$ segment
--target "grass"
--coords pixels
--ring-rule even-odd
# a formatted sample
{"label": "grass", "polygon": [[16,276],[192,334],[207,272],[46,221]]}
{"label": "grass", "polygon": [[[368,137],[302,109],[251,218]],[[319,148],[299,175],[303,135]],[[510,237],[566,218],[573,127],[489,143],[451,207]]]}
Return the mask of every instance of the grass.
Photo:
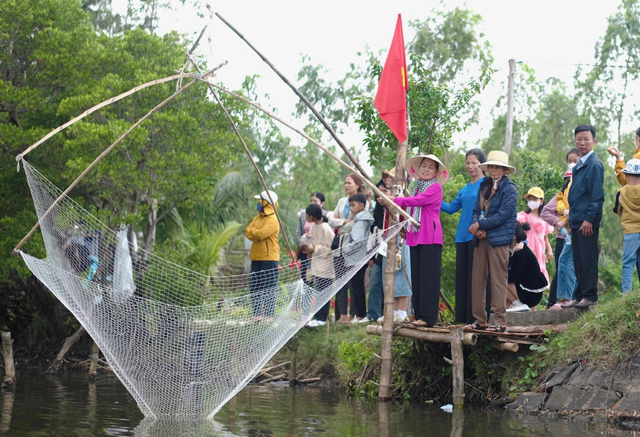
{"label": "grass", "polygon": [[578,360],[587,360],[591,363],[602,368],[608,368],[620,362],[637,353],[640,348],[640,292],[634,291],[625,295],[621,295],[617,293],[603,293],[599,303],[584,315],[570,324],[568,331],[554,336],[549,340],[546,354],[547,364],[551,366],[565,364]]}

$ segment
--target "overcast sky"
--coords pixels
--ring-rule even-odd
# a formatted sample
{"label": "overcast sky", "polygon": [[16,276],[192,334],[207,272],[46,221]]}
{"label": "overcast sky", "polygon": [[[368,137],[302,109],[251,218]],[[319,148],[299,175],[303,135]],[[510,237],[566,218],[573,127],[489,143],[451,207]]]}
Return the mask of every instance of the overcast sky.
{"label": "overcast sky", "polygon": [[[233,25],[291,80],[296,80],[301,54],[309,55],[313,64],[322,64],[330,70],[326,77],[330,80],[340,78],[348,71],[350,63],[358,60],[357,53],[367,45],[374,51],[387,50],[391,42],[397,14],[402,14],[406,43],[414,37],[408,24],[410,20],[427,18],[434,8],[465,6],[463,1],[447,0],[445,6],[434,0],[408,1],[377,1],[325,0],[321,2],[305,2],[289,0],[212,2],[212,7]],[[507,94],[504,86],[509,58],[526,62],[535,69],[539,80],[555,75],[570,85],[576,64],[594,63],[594,44],[605,32],[608,17],[616,13],[618,1],[564,0],[478,0],[466,6],[482,16],[484,20],[479,29],[491,44],[496,70],[492,82],[480,99],[482,105],[481,122],[469,143],[469,132],[455,139],[458,147],[474,147],[473,138],[486,137],[492,118],[490,112],[500,94]],[[174,29],[182,32],[197,33],[206,24],[211,25],[207,35],[212,42],[203,41],[201,52],[207,54],[212,64],[226,59],[230,64],[223,68],[218,77],[227,87],[238,88],[245,75],[260,74],[259,93],[270,95],[271,101],[280,108],[279,114],[289,119],[296,99],[293,94],[243,42],[215,17],[210,21],[203,1],[204,19],[197,18],[193,9],[185,8],[161,19],[162,30]],[[344,138],[351,143],[359,143],[359,138],[356,127],[353,133],[345,133]],[[352,144],[357,151],[360,144]]]}

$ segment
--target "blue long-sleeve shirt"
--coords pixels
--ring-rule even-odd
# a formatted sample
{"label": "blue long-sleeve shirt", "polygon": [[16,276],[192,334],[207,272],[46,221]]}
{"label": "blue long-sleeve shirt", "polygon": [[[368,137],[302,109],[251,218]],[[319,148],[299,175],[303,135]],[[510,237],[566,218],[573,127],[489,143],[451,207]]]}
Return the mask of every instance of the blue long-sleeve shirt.
{"label": "blue long-sleeve shirt", "polygon": [[441,207],[441,211],[449,214],[453,214],[462,209],[461,215],[458,224],[455,239],[455,243],[463,243],[471,241],[474,236],[467,231],[471,224],[473,210],[476,204],[478,191],[483,178],[474,183],[470,182],[461,189],[450,203],[442,202]]}

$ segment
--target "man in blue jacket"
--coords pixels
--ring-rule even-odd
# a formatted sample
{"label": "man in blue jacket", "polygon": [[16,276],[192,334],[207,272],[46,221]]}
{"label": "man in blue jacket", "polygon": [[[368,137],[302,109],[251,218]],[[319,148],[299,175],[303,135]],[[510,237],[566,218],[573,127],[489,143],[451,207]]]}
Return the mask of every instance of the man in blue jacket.
{"label": "man in blue jacket", "polygon": [[577,284],[574,293],[574,299],[561,307],[565,308],[586,308],[597,303],[598,261],[598,239],[604,199],[603,181],[604,175],[603,165],[592,150],[596,141],[596,131],[594,125],[580,125],[575,130],[575,144],[581,155],[580,160],[573,170],[573,181],[568,196],[569,208],[569,225],[571,229],[572,247]]}

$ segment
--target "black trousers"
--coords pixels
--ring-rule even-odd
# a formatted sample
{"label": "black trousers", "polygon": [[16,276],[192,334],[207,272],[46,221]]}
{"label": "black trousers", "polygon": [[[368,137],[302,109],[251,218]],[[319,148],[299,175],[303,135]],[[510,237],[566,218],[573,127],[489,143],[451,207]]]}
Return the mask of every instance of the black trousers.
{"label": "black trousers", "polygon": [[[473,323],[475,319],[472,312],[472,280],[471,276],[472,272],[474,247],[473,240],[465,243],[456,243],[456,266],[455,289],[455,322],[458,324],[469,324]],[[487,280],[486,293],[486,302],[487,320],[490,316],[491,300],[491,284],[490,273]]]}
{"label": "black trousers", "polygon": [[574,294],[574,299],[578,301],[582,299],[587,299],[592,302],[597,302],[598,298],[597,294],[598,272],[598,256],[599,258],[598,246],[599,228],[593,228],[593,234],[589,237],[583,236],[581,231],[577,228],[572,228],[571,236],[572,240],[572,244],[573,258],[577,282]]}
{"label": "black trousers", "polygon": [[[352,279],[336,293],[335,300],[335,309],[334,311],[336,319],[339,319],[342,314],[356,316],[356,304],[353,298]],[[336,276],[336,280],[338,280],[345,274],[348,267],[345,266],[345,261],[343,256],[334,257],[334,268]],[[349,309],[349,291],[351,287],[351,305]],[[364,275],[363,277],[363,288],[364,286]]]}
{"label": "black trousers", "polygon": [[359,318],[366,317],[367,312],[366,301],[365,276],[368,265],[366,262],[365,265],[354,275],[350,281],[351,301],[350,312],[355,311],[355,315]]}
{"label": "black trousers", "polygon": [[[332,285],[333,279],[329,278],[315,278],[313,287],[317,290],[321,290],[324,291]],[[314,317],[314,320],[327,321],[330,308],[330,299],[324,306],[317,311]]]}
{"label": "black trousers", "polygon": [[473,261],[473,252],[474,250],[473,241],[462,243],[456,243],[456,265],[455,288],[455,323],[462,324],[472,323],[474,320],[472,312],[471,287],[471,276]]}
{"label": "black trousers", "polygon": [[442,246],[438,244],[430,244],[428,245],[418,245],[410,248],[411,262],[412,304],[416,320],[422,320],[429,324],[436,325],[439,306],[440,285],[442,254]]}
{"label": "black trousers", "polygon": [[550,290],[548,303],[547,308],[549,308],[557,303],[557,289],[558,267],[558,260],[564,246],[564,239],[556,238],[556,243],[554,251],[555,269],[555,273],[550,285]]}
{"label": "black trousers", "polygon": [[278,269],[279,261],[251,261],[250,291],[252,307],[254,316],[264,316],[273,317],[275,313],[276,295],[278,284],[279,273]]}

